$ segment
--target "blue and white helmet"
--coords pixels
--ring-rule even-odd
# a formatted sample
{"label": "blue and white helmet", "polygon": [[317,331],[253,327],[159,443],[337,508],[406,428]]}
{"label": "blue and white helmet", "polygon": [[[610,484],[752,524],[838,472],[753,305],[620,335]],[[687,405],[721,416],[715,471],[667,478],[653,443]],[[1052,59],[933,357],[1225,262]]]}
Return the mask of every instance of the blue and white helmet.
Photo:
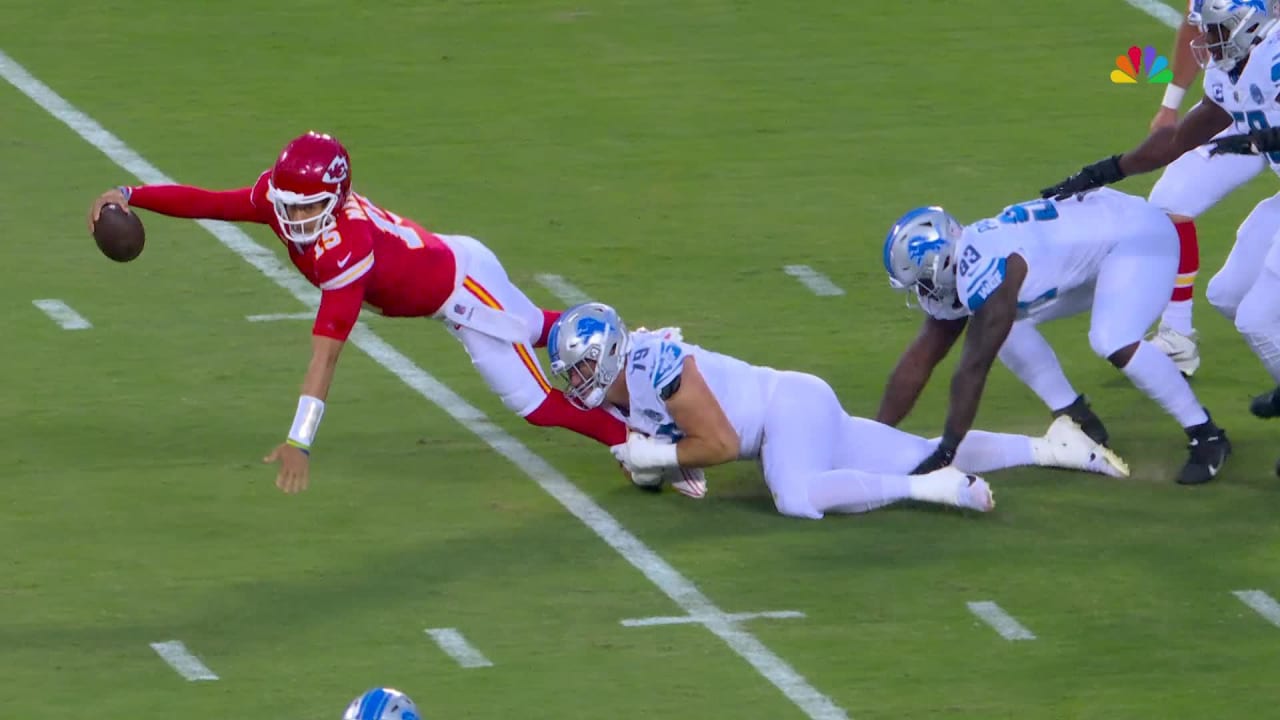
{"label": "blue and white helmet", "polygon": [[1191,42],[1191,49],[1200,67],[1230,70],[1250,54],[1252,47],[1272,30],[1280,19],[1280,7],[1276,0],[1194,0],[1187,18],[1189,23],[1198,27],[1202,34]]}
{"label": "blue and white helmet", "polygon": [[352,701],[342,716],[342,720],[421,720],[421,716],[412,700],[402,692],[391,688],[374,688]]}
{"label": "blue and white helmet", "polygon": [[930,206],[915,209],[902,216],[890,230],[884,244],[883,260],[892,288],[899,290],[915,290],[920,297],[940,301],[949,301],[956,291],[956,263],[954,257],[956,245],[963,232],[963,226],[952,216],[940,207]]}
{"label": "blue and white helmet", "polygon": [[565,395],[575,406],[587,410],[600,406],[604,401],[606,392],[624,368],[629,339],[627,328],[615,310],[608,305],[593,302],[578,305],[564,311],[549,331],[547,345],[552,373],[563,382]]}

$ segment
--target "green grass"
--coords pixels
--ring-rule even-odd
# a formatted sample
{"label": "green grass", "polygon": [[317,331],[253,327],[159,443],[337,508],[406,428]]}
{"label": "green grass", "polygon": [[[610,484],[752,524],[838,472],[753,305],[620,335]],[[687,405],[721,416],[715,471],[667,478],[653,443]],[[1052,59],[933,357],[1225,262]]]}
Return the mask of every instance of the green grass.
{"label": "green grass", "polygon": [[[616,306],[635,324],[681,324],[688,339],[759,363],[814,372],[832,381],[850,412],[873,415],[886,374],[919,321],[886,286],[878,258],[884,230],[906,208],[940,202],[966,221],[985,216],[1142,137],[1161,89],[1108,83],[1113,57],[1134,43],[1167,48],[1173,32],[1118,0],[1012,4],[990,0],[888,4],[730,0],[553,2],[303,2],[190,4],[30,2],[5,9],[0,48],[171,176],[212,188],[249,184],[289,138],[312,126],[337,133],[353,152],[355,184],[374,200],[431,228],[483,238],[536,302],[558,304],[532,277],[552,271]],[[306,494],[283,497],[258,461],[287,424],[308,352],[306,322],[246,323],[247,314],[300,311],[299,304],[192,223],[145,214],[149,246],[137,262],[117,266],[100,257],[82,226],[85,206],[103,188],[134,180],[7,84],[0,84],[0,194],[7,198],[4,336],[0,504],[0,679],[6,718],[93,712],[97,717],[332,718],[365,687],[390,683],[410,692],[429,718],[801,718],[804,714],[701,626],[623,628],[617,621],[681,610],[510,463],[360,352],[344,356]],[[754,466],[716,468],[706,502],[633,492],[600,448],[567,434],[528,428],[487,393],[457,342],[431,322],[369,318],[372,328],[561,471],[729,612],[799,609],[806,619],[750,621],[748,628],[854,718],[1181,718],[1266,716],[1276,704],[1280,634],[1229,594],[1250,587],[1280,594],[1274,429],[1249,417],[1244,403],[1269,380],[1229,324],[1203,302],[1196,307],[1205,363],[1194,385],[1237,448],[1219,482],[1179,488],[1170,479],[1184,457],[1180,429],[1088,348],[1082,317],[1045,328],[1078,388],[1090,394],[1136,476],[1127,482],[1059,472],[1013,471],[992,475],[1001,506],[987,517],[905,508],[808,524],[776,516]],[[1049,419],[1032,394],[999,368],[989,382],[978,425],[1039,434]],[[1237,222],[1276,185],[1268,173],[1202,217],[1203,283],[1227,254]],[[186,684],[150,651],[148,642],[183,639],[222,679]],[[994,599],[1039,635],[1035,642],[1008,643],[970,616],[964,602]],[[458,627],[496,666],[463,671],[422,635],[425,627]],[[60,297],[94,323],[91,331],[63,332],[29,303]],[[848,290],[844,297],[816,298],[780,268],[808,263]],[[941,427],[946,386],[940,377],[905,427],[933,435]],[[261,227],[247,231],[267,247],[281,248]],[[1145,194],[1154,175],[1120,187]]]}

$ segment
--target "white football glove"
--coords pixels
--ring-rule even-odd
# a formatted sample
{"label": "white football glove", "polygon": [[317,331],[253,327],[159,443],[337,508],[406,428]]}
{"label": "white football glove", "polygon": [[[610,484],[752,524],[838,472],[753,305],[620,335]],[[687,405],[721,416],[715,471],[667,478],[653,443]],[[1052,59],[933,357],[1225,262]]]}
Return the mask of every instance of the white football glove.
{"label": "white football glove", "polygon": [[627,442],[622,444],[612,446],[610,449],[616,460],[623,464],[633,474],[637,471],[657,471],[678,466],[677,449],[674,443],[659,441],[638,432],[629,432]]}

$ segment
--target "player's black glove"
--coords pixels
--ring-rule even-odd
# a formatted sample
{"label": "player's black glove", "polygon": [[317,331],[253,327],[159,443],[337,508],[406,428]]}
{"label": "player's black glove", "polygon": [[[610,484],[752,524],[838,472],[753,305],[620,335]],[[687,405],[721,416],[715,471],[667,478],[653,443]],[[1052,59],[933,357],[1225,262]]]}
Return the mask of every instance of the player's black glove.
{"label": "player's black glove", "polygon": [[1280,127],[1254,130],[1246,134],[1229,135],[1217,139],[1210,142],[1209,156],[1224,154],[1238,154],[1253,155],[1280,150]]}
{"label": "player's black glove", "polygon": [[922,461],[910,474],[915,475],[927,474],[951,465],[961,439],[949,432],[945,433],[938,446],[931,455]]}
{"label": "player's black glove", "polygon": [[1087,166],[1065,180],[1053,186],[1043,189],[1040,193],[1042,198],[1051,198],[1057,200],[1064,200],[1079,193],[1099,188],[1124,179],[1125,175],[1119,165],[1120,155],[1115,155]]}

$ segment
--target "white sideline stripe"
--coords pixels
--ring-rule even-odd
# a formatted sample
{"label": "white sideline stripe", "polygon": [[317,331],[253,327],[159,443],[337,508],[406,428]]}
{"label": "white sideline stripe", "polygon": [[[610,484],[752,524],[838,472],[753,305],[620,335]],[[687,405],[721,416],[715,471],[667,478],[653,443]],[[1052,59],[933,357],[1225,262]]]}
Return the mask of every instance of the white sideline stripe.
{"label": "white sideline stripe", "polygon": [[288,320],[311,320],[315,317],[314,313],[276,313],[272,314],[248,315],[246,319],[251,322],[268,322]]}
{"label": "white sideline stripe", "polygon": [[967,602],[968,608],[972,613],[992,627],[999,634],[1007,640],[1033,640],[1037,637],[1029,630],[995,603],[990,601]]}
{"label": "white sideline stripe", "polygon": [[1232,592],[1240,601],[1251,608],[1264,618],[1280,628],[1280,604],[1267,593],[1261,590],[1241,590]]}
{"label": "white sideline stripe", "polygon": [[535,276],[536,281],[562,301],[570,306],[588,302],[592,299],[589,296],[562,276],[553,274],[539,274]]}
{"label": "white sideline stripe", "polygon": [[844,295],[845,291],[836,285],[823,274],[806,265],[788,265],[783,268],[785,273],[797,279],[816,295],[823,296],[837,296]]}
{"label": "white sideline stripe", "polygon": [[494,664],[468,642],[459,631],[453,628],[425,629],[426,634],[430,636],[443,651],[456,661],[464,668],[473,668],[490,667]]}
{"label": "white sideline stripe", "polygon": [[212,681],[220,679],[208,667],[189,651],[182,641],[170,641],[151,643],[150,647],[169,665],[179,674],[189,681]]}
{"label": "white sideline stripe", "polygon": [[[349,341],[511,461],[639,571],[688,614],[703,618],[708,629],[726,644],[813,720],[847,720],[847,714],[751,633],[744,630],[710,600],[704,593],[560,473],[520,442],[493,424],[487,417],[370,330],[356,326]],[[0,75],[126,171],[148,184],[174,182],[97,122],[74,107],[0,49]],[[256,269],[312,309],[318,306],[319,293],[298,274],[284,266],[272,252],[254,242],[246,233],[225,222],[201,220],[200,225]]]}
{"label": "white sideline stripe", "polygon": [[[621,625],[628,627],[644,627],[664,625],[703,623],[703,619],[691,616],[658,616],[656,617],[635,618],[620,620]],[[766,611],[762,612],[733,613],[727,617],[736,622],[760,618],[783,619],[805,618],[805,613],[798,611]]]}
{"label": "white sideline stripe", "polygon": [[1142,11],[1172,28],[1178,28],[1183,21],[1184,15],[1174,8],[1158,0],[1124,0],[1131,6]]}
{"label": "white sideline stripe", "polygon": [[75,330],[88,329],[92,327],[88,320],[79,314],[63,301],[56,299],[37,299],[32,301],[33,305],[47,314],[53,321],[66,330]]}

